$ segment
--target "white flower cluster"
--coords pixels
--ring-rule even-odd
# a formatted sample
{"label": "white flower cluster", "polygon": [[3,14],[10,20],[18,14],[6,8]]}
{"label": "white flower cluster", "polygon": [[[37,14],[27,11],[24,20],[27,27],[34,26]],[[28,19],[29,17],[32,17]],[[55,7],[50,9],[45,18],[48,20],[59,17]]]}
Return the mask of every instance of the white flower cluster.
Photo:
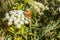
{"label": "white flower cluster", "polygon": [[35,8],[37,12],[41,12],[39,11],[49,9],[48,6],[45,6],[41,3],[34,1],[33,3],[29,2],[28,3],[34,7],[34,10]]}
{"label": "white flower cluster", "polygon": [[22,27],[21,26],[21,25],[28,24],[29,23],[29,19],[26,17],[25,16],[24,11],[20,10],[11,10],[13,11],[8,11],[10,12],[5,14],[5,18],[3,19],[8,20],[8,24],[9,26],[13,24],[18,28]]}

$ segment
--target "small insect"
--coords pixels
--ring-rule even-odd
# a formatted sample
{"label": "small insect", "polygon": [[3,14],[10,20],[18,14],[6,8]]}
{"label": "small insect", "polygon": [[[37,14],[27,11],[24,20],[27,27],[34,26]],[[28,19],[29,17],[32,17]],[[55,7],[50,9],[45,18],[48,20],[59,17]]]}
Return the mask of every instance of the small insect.
{"label": "small insect", "polygon": [[31,18],[31,10],[29,9],[28,10],[27,9],[25,13],[26,17]]}

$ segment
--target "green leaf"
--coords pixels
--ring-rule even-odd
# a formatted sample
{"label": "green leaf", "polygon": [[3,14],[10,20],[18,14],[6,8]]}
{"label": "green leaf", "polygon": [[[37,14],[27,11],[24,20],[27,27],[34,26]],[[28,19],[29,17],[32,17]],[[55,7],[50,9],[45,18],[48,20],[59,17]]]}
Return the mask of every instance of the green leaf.
{"label": "green leaf", "polygon": [[23,4],[21,2],[17,7],[18,10],[22,10],[23,8]]}
{"label": "green leaf", "polygon": [[8,30],[10,32],[14,34],[15,33],[15,29],[13,27],[9,27]]}

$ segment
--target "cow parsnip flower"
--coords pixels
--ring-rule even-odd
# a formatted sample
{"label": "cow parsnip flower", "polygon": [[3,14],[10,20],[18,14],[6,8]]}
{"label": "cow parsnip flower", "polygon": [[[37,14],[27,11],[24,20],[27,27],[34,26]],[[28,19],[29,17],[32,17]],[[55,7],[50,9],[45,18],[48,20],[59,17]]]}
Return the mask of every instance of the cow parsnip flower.
{"label": "cow parsnip flower", "polygon": [[9,19],[10,17],[8,13],[5,14],[5,19]]}
{"label": "cow parsnip flower", "polygon": [[8,20],[8,26],[15,24],[14,25],[17,27],[15,28],[20,28],[22,26],[20,25],[28,24],[29,23],[29,19],[25,16],[24,11],[20,10],[11,10],[13,11],[8,11],[10,12],[5,14],[5,18],[3,19]]}
{"label": "cow parsnip flower", "polygon": [[33,3],[29,2],[28,3],[32,6],[33,6],[36,11],[37,9],[37,12],[40,12],[42,9],[43,11],[47,9],[48,10],[49,9],[47,5],[46,7],[44,4],[34,1]]}

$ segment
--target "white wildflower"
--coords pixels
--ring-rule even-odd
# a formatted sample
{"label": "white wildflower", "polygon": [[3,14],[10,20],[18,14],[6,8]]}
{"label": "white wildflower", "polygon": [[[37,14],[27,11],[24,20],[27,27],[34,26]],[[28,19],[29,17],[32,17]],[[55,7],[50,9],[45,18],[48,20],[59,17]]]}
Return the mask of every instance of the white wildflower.
{"label": "white wildflower", "polygon": [[25,20],[29,20],[26,16],[25,19]]}
{"label": "white wildflower", "polygon": [[17,11],[19,10],[14,10],[15,13],[19,12]]}
{"label": "white wildflower", "polygon": [[26,25],[27,24],[30,23],[26,20],[24,21]]}
{"label": "white wildflower", "polygon": [[21,15],[22,18],[21,19],[23,22],[25,17],[23,16],[25,15]]}
{"label": "white wildflower", "polygon": [[16,20],[17,18],[18,17],[14,17],[13,20]]}
{"label": "white wildflower", "polygon": [[12,14],[15,16],[18,16],[18,14],[16,13]]}
{"label": "white wildflower", "polygon": [[17,15],[22,15],[24,11],[20,10],[16,12],[19,14]]}
{"label": "white wildflower", "polygon": [[14,23],[16,25],[20,22],[17,20],[15,20]]}
{"label": "white wildflower", "polygon": [[40,3],[35,1],[34,4],[36,5],[40,5]]}
{"label": "white wildflower", "polygon": [[34,6],[35,9],[40,9],[36,6]]}
{"label": "white wildflower", "polygon": [[[46,9],[44,5],[41,3],[34,1],[36,2],[30,3],[32,2],[28,2],[32,7],[33,9],[33,6],[35,10],[36,8],[37,12],[40,12],[42,8],[43,11]],[[47,7],[47,9],[48,9],[48,8]]]}
{"label": "white wildflower", "polygon": [[24,18],[24,14],[20,15],[23,17],[21,18]]}
{"label": "white wildflower", "polygon": [[8,12],[10,13],[8,14],[12,14],[11,15],[15,13],[13,10]]}
{"label": "white wildflower", "polygon": [[39,13],[41,16],[45,14],[41,12]]}
{"label": "white wildflower", "polygon": [[24,23],[24,21],[21,21],[22,26]]}
{"label": "white wildflower", "polygon": [[12,22],[8,22],[8,26],[12,25]]}
{"label": "white wildflower", "polygon": [[40,12],[40,8],[38,6],[34,6],[35,10],[38,12]]}
{"label": "white wildflower", "polygon": [[10,17],[8,21],[12,22],[13,20],[12,16],[11,19]]}
{"label": "white wildflower", "polygon": [[19,18],[22,16],[20,15],[16,16]]}
{"label": "white wildflower", "polygon": [[13,40],[10,38],[8,38],[8,40]]}
{"label": "white wildflower", "polygon": [[22,21],[24,21],[24,18],[21,18]]}
{"label": "white wildflower", "polygon": [[7,14],[6,12],[5,16],[9,16],[8,12]]}
{"label": "white wildflower", "polygon": [[8,14],[7,12],[5,17],[9,16],[8,19],[5,20],[8,20],[8,24],[9,26],[13,24],[17,27],[15,28],[20,28],[22,24],[23,26],[25,22],[26,24],[30,23],[28,22],[29,20],[26,16],[25,18],[24,11],[20,10],[12,10],[11,12],[10,10]]}
{"label": "white wildflower", "polygon": [[12,19],[16,16],[12,15],[11,15]]}
{"label": "white wildflower", "polygon": [[44,7],[48,10],[49,10],[48,6]]}
{"label": "white wildflower", "polygon": [[15,27],[19,29],[20,27],[21,29],[21,24],[19,24]]}
{"label": "white wildflower", "polygon": [[34,3],[28,2],[30,5],[34,5]]}
{"label": "white wildflower", "polygon": [[10,17],[8,13],[5,14],[5,19],[9,19]]}
{"label": "white wildflower", "polygon": [[16,18],[18,19],[16,20],[20,22],[22,20],[20,18]]}

